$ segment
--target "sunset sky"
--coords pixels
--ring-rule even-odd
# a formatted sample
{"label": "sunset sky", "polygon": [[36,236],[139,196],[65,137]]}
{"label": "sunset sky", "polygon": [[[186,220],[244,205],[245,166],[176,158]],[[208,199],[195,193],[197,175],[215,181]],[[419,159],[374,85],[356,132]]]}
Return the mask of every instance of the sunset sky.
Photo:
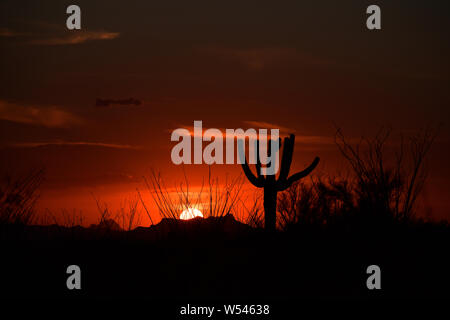
{"label": "sunset sky", "polygon": [[[318,155],[322,158],[316,173],[332,174],[346,167],[333,142],[334,126],[340,126],[349,139],[372,135],[382,125],[391,125],[395,131],[409,134],[429,124],[442,126],[429,158],[430,172],[424,195],[426,205],[435,219],[450,219],[450,126],[450,44],[448,36],[450,25],[448,1],[375,1],[382,8],[382,31],[370,31],[365,27],[366,9],[373,1],[176,1],[76,1],[82,12],[82,29],[71,31],[66,28],[66,9],[73,1],[26,1],[2,0],[0,4],[0,158],[1,174],[20,174],[34,168],[46,167],[46,179],[42,186],[39,210],[79,209],[94,220],[97,216],[93,195],[115,208],[125,199],[135,195],[136,187],[143,188],[142,175],[148,176],[152,168],[162,173],[169,185],[183,180],[183,169],[171,163],[170,152],[175,143],[170,141],[170,133],[176,128],[193,126],[194,120],[202,120],[204,128],[280,128],[283,133],[296,133],[297,139],[292,171],[303,169]],[[208,166],[185,166],[186,173],[196,187],[208,173]],[[213,174],[224,180],[226,175],[235,176],[242,172],[239,165],[214,165]],[[103,107],[96,104],[97,99],[124,100],[137,99],[140,105],[112,104]]]}

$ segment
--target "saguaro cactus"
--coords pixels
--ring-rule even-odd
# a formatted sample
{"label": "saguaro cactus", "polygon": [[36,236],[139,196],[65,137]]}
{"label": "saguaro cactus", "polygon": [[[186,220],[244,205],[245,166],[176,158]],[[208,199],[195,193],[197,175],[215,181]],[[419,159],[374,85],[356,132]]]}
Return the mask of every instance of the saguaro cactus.
{"label": "saguaro cactus", "polygon": [[[260,175],[261,164],[258,149],[257,151],[256,176],[253,173],[249,167],[246,158],[242,165],[244,173],[250,182],[255,186],[259,188],[264,188],[264,201],[265,223],[265,229],[269,231],[275,231],[276,225],[277,192],[286,190],[295,182],[311,173],[315,168],[319,162],[319,157],[316,157],[312,163],[304,170],[296,173],[289,177],[288,177],[292,160],[295,140],[295,135],[292,134],[284,139],[282,156],[278,179],[277,180],[275,175]],[[270,151],[270,142],[269,144],[269,153]],[[259,141],[257,145],[259,149]]]}

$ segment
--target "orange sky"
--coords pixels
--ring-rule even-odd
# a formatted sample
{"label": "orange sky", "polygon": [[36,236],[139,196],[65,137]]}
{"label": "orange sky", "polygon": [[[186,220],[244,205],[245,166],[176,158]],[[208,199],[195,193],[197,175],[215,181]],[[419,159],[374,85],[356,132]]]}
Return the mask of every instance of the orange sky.
{"label": "orange sky", "polygon": [[[182,179],[182,170],[170,162],[170,133],[175,128],[192,126],[194,120],[203,120],[204,128],[245,128],[256,122],[284,128],[298,135],[293,169],[301,169],[317,155],[322,159],[317,172],[333,173],[345,166],[332,142],[336,124],[341,127],[350,139],[371,134],[381,125],[390,124],[395,130],[410,133],[429,124],[444,123],[430,157],[430,177],[426,190],[427,202],[435,219],[449,218],[450,174],[450,130],[446,122],[449,117],[449,83],[448,1],[434,1],[432,7],[424,1],[378,1],[383,11],[383,30],[369,33],[364,27],[366,2],[316,1],[312,3],[289,1],[279,5],[264,1],[191,2],[137,1],[130,6],[121,1],[78,1],[83,16],[81,32],[65,30],[66,3],[42,3],[6,0],[0,3],[1,20],[0,29],[0,157],[2,171],[17,174],[43,165],[47,170],[39,210],[80,209],[93,221],[97,218],[92,193],[116,208],[142,184],[141,177],[154,168],[174,183]],[[96,106],[96,98],[116,100],[132,98],[141,101],[140,105],[124,105]],[[213,172],[220,178],[241,173],[239,165],[214,166]],[[186,168],[193,185],[199,185],[202,176],[207,176],[207,167]]]}

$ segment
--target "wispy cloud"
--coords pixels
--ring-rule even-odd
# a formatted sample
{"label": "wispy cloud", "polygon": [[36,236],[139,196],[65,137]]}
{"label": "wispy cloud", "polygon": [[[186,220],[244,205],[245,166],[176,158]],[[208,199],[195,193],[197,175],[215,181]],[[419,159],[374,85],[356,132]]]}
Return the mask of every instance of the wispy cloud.
{"label": "wispy cloud", "polygon": [[8,28],[0,28],[0,37],[16,37],[27,36],[30,34],[28,33],[20,32],[12,30]]}
{"label": "wispy cloud", "polygon": [[[182,125],[178,128],[181,129],[185,129],[185,133],[180,132],[180,135],[183,136],[212,138],[216,136],[217,135],[210,130],[208,129],[215,129],[219,130],[221,134],[223,139],[231,139],[235,137],[238,138],[250,137],[251,138],[258,138],[257,134],[258,132],[256,130],[256,134],[252,134],[251,132],[247,132],[250,134],[246,135],[245,134],[246,129],[241,128],[244,130],[244,134],[241,134],[237,133],[232,135],[228,135],[226,132],[227,128],[203,128],[201,132],[197,130],[192,126],[186,126]],[[237,130],[239,128],[237,128],[233,130]]]}
{"label": "wispy cloud", "polygon": [[33,148],[51,146],[78,146],[99,147],[117,149],[142,149],[142,147],[122,144],[117,144],[97,142],[79,142],[57,141],[53,141],[49,142],[35,142],[17,143],[9,145],[9,147],[26,148]]}
{"label": "wispy cloud", "polygon": [[119,37],[120,33],[115,32],[93,31],[80,31],[73,31],[57,36],[53,36],[49,35],[41,36],[36,37],[36,39],[31,40],[27,43],[35,45],[69,45],[80,44],[88,41],[99,40],[110,40],[115,39]]}
{"label": "wispy cloud", "polygon": [[84,43],[89,41],[108,40],[116,39],[120,36],[120,32],[110,32],[102,30],[75,30],[69,31],[59,25],[45,23],[36,22],[30,23],[33,27],[31,32],[24,32],[15,30],[8,28],[0,28],[0,37],[15,38],[19,38],[18,41],[24,44],[33,45],[72,45]]}
{"label": "wispy cloud", "polygon": [[[254,128],[257,134],[259,129],[278,129],[281,136],[287,135],[295,132],[295,129],[290,128],[273,124],[267,122],[257,121],[243,121],[244,125],[245,126],[239,127],[245,131],[250,128]],[[194,136],[195,134],[194,130],[194,126],[180,125],[179,127],[187,130],[190,136]],[[213,128],[220,130],[223,134],[224,139],[227,128]],[[209,135],[204,133],[210,128],[203,127],[202,133],[204,137]],[[240,128],[228,128],[236,130]],[[268,133],[270,134],[270,130]]]}
{"label": "wispy cloud", "polygon": [[[322,146],[330,145],[334,145],[334,140],[332,137],[311,135],[302,135],[297,133],[295,136],[295,142],[301,144],[319,145]],[[280,136],[285,136],[296,133],[295,129],[275,124],[266,122],[258,121],[245,121],[243,122],[255,128],[278,129],[280,130]]]}
{"label": "wispy cloud", "polygon": [[83,123],[82,119],[75,115],[56,106],[32,106],[15,104],[0,100],[0,120],[5,120],[18,123],[30,124],[48,127],[68,127]]}
{"label": "wispy cloud", "polygon": [[[334,146],[334,140],[332,137],[311,135],[306,135],[296,134],[295,143],[302,145],[303,149],[317,150]],[[245,130],[250,127],[255,129],[256,135],[250,135],[251,138],[258,139],[258,130],[261,129],[280,129],[280,136],[283,137],[287,136],[290,134],[295,133],[295,129],[286,127],[271,123],[259,121],[243,121],[247,125],[242,128],[245,132]],[[184,136],[197,137],[206,137],[210,138],[215,136],[206,130],[209,128],[203,128],[202,133],[195,132],[193,126],[183,126],[178,127],[186,130]],[[227,129],[223,128],[217,128],[222,134],[222,139],[231,139],[235,137],[240,138],[244,138],[244,135],[239,134],[237,135],[227,135],[226,132]]]}

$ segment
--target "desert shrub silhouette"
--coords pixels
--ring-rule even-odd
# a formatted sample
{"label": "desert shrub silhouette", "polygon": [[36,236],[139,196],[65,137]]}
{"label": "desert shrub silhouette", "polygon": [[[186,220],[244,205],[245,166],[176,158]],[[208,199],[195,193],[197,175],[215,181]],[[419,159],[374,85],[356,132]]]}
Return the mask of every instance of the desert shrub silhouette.
{"label": "desert shrub silhouette", "polygon": [[[156,205],[161,218],[179,219],[181,211],[193,208],[200,209],[205,217],[223,217],[235,210],[240,198],[244,178],[240,176],[230,180],[228,178],[222,186],[219,182],[219,179],[212,177],[211,169],[209,167],[207,186],[203,179],[200,189],[194,192],[190,187],[189,179],[184,175],[185,183],[181,183],[172,190],[166,186],[160,174],[153,171],[150,177],[150,184],[145,176],[144,181],[150,194]],[[176,194],[175,198],[170,195],[174,190]],[[145,208],[147,207],[140,196],[141,202]]]}
{"label": "desert shrub silhouette", "polygon": [[289,188],[279,195],[277,210],[279,218],[278,221],[278,227],[282,230],[289,230],[289,228],[300,224],[309,227],[316,225],[325,225],[335,220],[339,216],[347,215],[355,210],[355,202],[353,190],[347,180],[333,177],[324,178],[318,177],[312,177],[308,183],[301,181],[296,182]]}
{"label": "desert shrub silhouette", "polygon": [[[242,165],[243,170],[247,178],[254,186],[264,189],[264,211],[265,229],[268,231],[274,231],[276,228],[276,218],[277,200],[278,192],[283,191],[290,187],[295,182],[311,173],[315,168],[319,162],[319,158],[317,156],[314,160],[305,170],[296,173],[289,177],[290,168],[292,161],[295,139],[295,135],[292,134],[284,139],[282,156],[278,180],[275,175],[260,175],[261,163],[259,155],[259,140],[257,143],[256,154],[257,152],[256,177],[250,169],[246,159]],[[268,151],[271,152],[269,143]]]}
{"label": "desert shrub silhouette", "polygon": [[278,226],[282,229],[287,229],[295,225],[321,225],[333,223],[342,226],[349,223],[368,226],[372,228],[384,227],[397,223],[404,223],[411,222],[417,210],[417,200],[426,180],[427,174],[426,157],[436,136],[436,131],[426,129],[409,138],[400,137],[400,141],[393,151],[394,156],[390,157],[388,151],[388,145],[395,146],[391,141],[391,129],[382,127],[373,139],[365,138],[355,145],[350,144],[345,138],[341,130],[337,130],[335,137],[336,144],[341,153],[350,165],[350,174],[343,177],[329,176],[325,178],[321,177],[312,177],[309,183],[299,182],[295,183],[288,189],[280,194],[277,210],[280,218]]}
{"label": "desert shrub silhouette", "polygon": [[44,171],[42,170],[36,170],[22,177],[13,178],[10,176],[5,176],[2,180],[0,186],[0,225],[10,224],[25,225],[31,223],[35,215],[34,207],[38,197],[37,191],[43,179]]}
{"label": "desert shrub silhouette", "polygon": [[[347,142],[341,130],[338,130],[335,136],[336,143],[341,153],[351,166],[353,177],[352,181],[356,206],[360,214],[364,214],[369,219],[382,222],[382,220],[401,222],[405,222],[413,218],[416,212],[417,199],[423,188],[428,174],[426,159],[438,131],[428,128],[418,132],[414,135],[407,138],[401,136],[398,146],[394,148],[393,156],[389,159],[388,148],[388,142],[391,142],[391,129],[382,127],[373,139],[364,138],[360,143],[353,146]],[[392,141],[391,145],[395,145]]]}

